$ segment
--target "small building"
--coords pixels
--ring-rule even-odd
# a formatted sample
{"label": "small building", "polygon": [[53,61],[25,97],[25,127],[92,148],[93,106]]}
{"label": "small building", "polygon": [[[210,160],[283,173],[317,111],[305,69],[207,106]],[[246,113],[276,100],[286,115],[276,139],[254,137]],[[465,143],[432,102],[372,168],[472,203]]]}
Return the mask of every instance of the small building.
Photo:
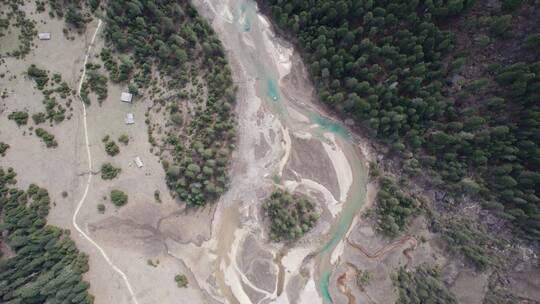
{"label": "small building", "polygon": [[50,40],[51,38],[51,34],[48,32],[41,32],[43,33],[38,33],[38,38],[41,40]]}
{"label": "small building", "polygon": [[143,163],[141,159],[139,159],[141,158],[137,156],[134,160],[136,165],[138,168],[142,168],[143,167]]}
{"label": "small building", "polygon": [[126,102],[131,103],[132,101],[133,95],[130,93],[126,92],[122,92],[121,95],[121,100],[122,102]]}
{"label": "small building", "polygon": [[129,125],[130,124],[134,124],[135,120],[134,122],[134,117],[133,113],[127,113],[125,119],[125,123]]}

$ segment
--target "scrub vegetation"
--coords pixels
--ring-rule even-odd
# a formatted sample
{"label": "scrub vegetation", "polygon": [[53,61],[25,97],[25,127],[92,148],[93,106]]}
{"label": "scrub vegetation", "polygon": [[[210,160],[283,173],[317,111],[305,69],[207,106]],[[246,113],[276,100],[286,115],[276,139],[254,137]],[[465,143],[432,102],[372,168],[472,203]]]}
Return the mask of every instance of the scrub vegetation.
{"label": "scrub vegetation", "polygon": [[99,71],[101,67],[99,64],[88,63],[86,66],[87,72],[87,77],[83,83],[81,89],[81,99],[87,104],[91,104],[89,95],[91,91],[96,94],[99,105],[107,98],[108,94],[107,82],[108,80],[106,76],[102,75]]}
{"label": "scrub vegetation", "polygon": [[[32,114],[32,119],[36,125],[46,122],[47,120],[51,123],[60,123],[66,119],[66,114],[68,110],[72,111],[74,109],[71,106],[72,100],[70,97],[72,96],[72,92],[67,83],[68,82],[63,81],[61,75],[56,73],[49,77],[50,72],[46,70],[38,68],[36,65],[32,64],[27,68],[27,75],[34,80],[36,87],[40,90],[44,97],[42,102],[45,107],[45,112],[40,112]],[[70,116],[67,117],[69,120]]]}
{"label": "scrub vegetation", "polygon": [[37,33],[35,25],[35,22],[26,17],[26,12],[21,7],[23,1],[15,0],[6,0],[0,12],[0,37],[4,36],[8,30],[16,28],[20,30],[18,37],[18,44],[16,49],[11,52],[8,52],[4,54],[0,54],[2,56],[8,56],[23,59],[31,50],[33,46],[33,40]]}
{"label": "scrub vegetation", "polygon": [[[260,0],[277,25],[295,40],[302,51],[322,102],[345,118],[350,117],[379,140],[389,146],[394,155],[410,162],[416,162],[429,172],[433,184],[446,187],[450,193],[466,193],[488,202],[495,214],[512,222],[521,230],[521,235],[532,240],[540,240],[540,212],[539,205],[540,173],[540,103],[540,55],[537,48],[540,29],[531,1],[502,1],[502,7],[491,6],[482,1],[463,0],[451,1],[363,1],[329,0],[324,1]],[[475,35],[474,39],[458,39],[459,35]],[[475,70],[469,69],[467,65],[482,66]],[[509,50],[506,45],[515,45]]]}
{"label": "scrub vegetation", "polygon": [[418,268],[413,272],[409,272],[402,268],[399,271],[393,278],[394,285],[398,288],[399,297],[396,304],[420,304],[427,303],[450,304],[457,304],[458,302],[456,298],[444,284],[439,277],[439,272],[435,269],[431,269],[423,266]]}
{"label": "scrub vegetation", "polygon": [[82,275],[88,270],[88,257],[76,248],[75,243],[71,240],[69,231],[48,225],[46,220],[49,210],[50,199],[47,190],[31,184],[26,191],[14,187],[16,174],[11,168],[7,170],[0,168],[0,226],[3,233],[0,238],[1,248],[8,248],[15,253],[12,257],[3,258],[0,250],[0,303],[93,303],[93,297],[88,294],[89,284],[82,279]]}
{"label": "scrub vegetation", "polygon": [[299,238],[312,229],[315,225],[320,216],[315,209],[314,205],[306,199],[297,195],[293,195],[281,190],[276,190],[271,195],[262,205],[264,213],[270,220],[270,238],[274,241],[294,240]]}
{"label": "scrub vegetation", "polygon": [[479,270],[484,270],[489,266],[497,264],[496,256],[494,255],[493,251],[497,246],[497,242],[489,237],[486,233],[473,225],[470,221],[463,219],[459,220],[446,221],[443,230],[443,238],[448,242],[448,248],[451,252],[461,254]]}

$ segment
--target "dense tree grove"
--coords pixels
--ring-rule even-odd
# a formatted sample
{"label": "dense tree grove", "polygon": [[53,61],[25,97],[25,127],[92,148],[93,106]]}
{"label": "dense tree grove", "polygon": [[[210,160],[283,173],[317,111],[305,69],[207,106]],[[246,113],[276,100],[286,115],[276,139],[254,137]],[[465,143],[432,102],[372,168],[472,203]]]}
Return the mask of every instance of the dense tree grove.
{"label": "dense tree grove", "polygon": [[88,270],[88,257],[77,249],[74,242],[70,239],[68,230],[64,230],[46,224],[46,217],[49,211],[50,200],[47,190],[31,184],[26,192],[14,187],[16,175],[12,169],[5,170],[0,167],[0,232],[0,242],[4,242],[13,251],[14,256],[0,259],[0,302],[7,304],[56,303],[93,303],[93,298],[87,291],[90,285],[82,280],[82,274]]}
{"label": "dense tree grove", "polygon": [[422,304],[426,303],[443,304],[457,304],[458,302],[456,298],[444,284],[439,277],[438,271],[435,269],[431,269],[423,266],[418,268],[413,272],[406,271],[403,267],[393,278],[394,284],[398,289],[399,297],[396,304]]}
{"label": "dense tree grove", "polygon": [[315,225],[320,215],[316,211],[313,204],[306,199],[297,195],[293,195],[281,190],[276,190],[271,195],[262,205],[265,215],[270,218],[270,238],[275,241],[292,240],[299,238],[309,231]]}
{"label": "dense tree grove", "polygon": [[[193,100],[188,100],[196,106],[188,114],[192,119],[179,125],[177,117],[173,120],[178,130],[169,136],[165,144],[170,147],[172,162],[163,161],[167,176],[168,185],[183,200],[192,205],[202,205],[219,197],[227,185],[227,166],[232,147],[231,143],[235,139],[233,106],[235,101],[230,70],[226,62],[224,49],[211,28],[188,2],[167,1],[108,1],[106,12],[107,27],[104,34],[118,52],[131,55],[122,57],[119,64],[110,50],[106,49],[100,54],[113,81],[130,82],[130,91],[148,87],[154,67],[160,72],[161,79],[166,83],[171,93],[174,105],[169,108],[171,121],[182,108],[181,103],[191,96]],[[206,89],[203,98],[190,95],[181,90],[191,81],[198,90],[202,80]]]}
{"label": "dense tree grove", "polygon": [[[317,85],[321,101],[345,117],[351,117],[391,147],[396,154],[416,161],[429,168],[435,177],[434,182],[444,184],[456,193],[480,194],[498,214],[515,222],[530,239],[540,239],[540,216],[538,190],[540,186],[540,61],[522,62],[505,67],[494,66],[489,77],[495,78],[497,83],[491,85],[489,79],[476,79],[467,84],[466,89],[475,94],[490,83],[492,90],[479,97],[486,100],[472,103],[464,100],[463,95],[453,94],[449,88],[452,76],[467,59],[451,52],[455,43],[455,37],[451,31],[442,30],[440,25],[461,14],[475,3],[471,0],[444,1],[440,0],[384,0],[380,1],[366,0],[259,0],[261,4],[268,9],[279,27],[295,36],[309,67],[310,74]],[[522,1],[506,1],[500,14],[492,16],[488,24],[489,34],[497,40],[511,37],[512,15],[507,14],[517,9]],[[535,44],[535,36],[531,35],[523,45]]]}
{"label": "dense tree grove", "polygon": [[377,217],[377,222],[380,229],[385,233],[392,236],[405,229],[410,216],[418,213],[420,205],[417,200],[402,192],[397,184],[390,178],[384,177],[380,179],[380,189],[377,194],[377,203],[375,208],[375,212]]}

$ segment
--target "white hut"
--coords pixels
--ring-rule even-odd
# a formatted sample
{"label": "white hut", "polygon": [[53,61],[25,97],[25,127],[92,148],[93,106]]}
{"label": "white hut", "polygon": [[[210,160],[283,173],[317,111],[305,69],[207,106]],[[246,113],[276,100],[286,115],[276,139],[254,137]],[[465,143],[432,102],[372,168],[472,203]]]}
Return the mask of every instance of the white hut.
{"label": "white hut", "polygon": [[138,168],[142,168],[143,167],[143,163],[141,159],[139,159],[141,158],[137,156],[134,160],[136,165]]}
{"label": "white hut", "polygon": [[134,122],[134,114],[132,113],[127,113],[125,119],[125,123],[129,125],[130,124],[134,124],[135,120]]}
{"label": "white hut", "polygon": [[38,33],[38,38],[41,40],[50,40],[51,38],[51,34],[48,32],[41,32],[43,33]]}
{"label": "white hut", "polygon": [[130,93],[126,92],[122,92],[121,95],[121,101],[131,103],[132,101],[133,95]]}

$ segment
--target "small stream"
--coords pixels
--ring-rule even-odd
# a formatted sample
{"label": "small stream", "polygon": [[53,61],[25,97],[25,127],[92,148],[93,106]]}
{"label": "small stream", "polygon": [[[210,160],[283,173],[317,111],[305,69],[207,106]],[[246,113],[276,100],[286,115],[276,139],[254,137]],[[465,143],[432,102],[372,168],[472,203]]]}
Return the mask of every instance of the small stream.
{"label": "small stream", "polygon": [[[207,0],[207,4],[214,10],[216,17],[222,19],[218,24],[222,27],[220,37],[228,47],[229,56],[233,57],[240,62],[245,71],[245,77],[255,82],[245,81],[246,85],[254,85],[257,97],[263,100],[265,110],[278,117],[282,125],[291,133],[311,134],[312,138],[328,142],[327,133],[334,134],[337,143],[345,155],[352,172],[353,178],[346,200],[342,205],[341,211],[332,221],[328,235],[324,238],[315,257],[315,278],[319,291],[325,303],[333,303],[329,290],[330,280],[334,266],[331,262],[331,255],[338,244],[342,241],[350,227],[357,212],[364,202],[367,181],[366,170],[361,152],[358,146],[358,142],[342,124],[321,114],[310,101],[301,101],[289,100],[288,94],[282,91],[288,89],[281,86],[281,80],[287,63],[276,59],[276,53],[282,55],[284,50],[292,54],[292,49],[281,45],[273,39],[267,39],[273,37],[271,29],[257,11],[257,6],[254,0],[229,0],[224,3],[216,0]],[[299,113],[309,121],[300,121],[289,114],[289,109]],[[267,178],[274,177],[274,181],[283,182],[280,176],[276,176],[275,172]]]}

